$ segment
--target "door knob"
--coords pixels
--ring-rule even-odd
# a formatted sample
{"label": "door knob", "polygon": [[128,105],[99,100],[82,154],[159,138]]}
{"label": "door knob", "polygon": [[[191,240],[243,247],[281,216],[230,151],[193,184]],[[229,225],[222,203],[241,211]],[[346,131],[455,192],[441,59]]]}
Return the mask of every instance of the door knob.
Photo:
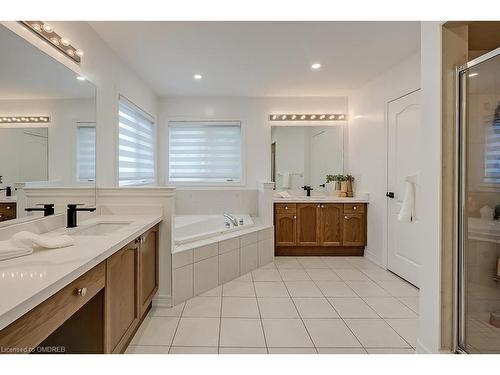
{"label": "door knob", "polygon": [[394,192],[387,192],[386,195],[386,197],[393,199],[395,196]]}

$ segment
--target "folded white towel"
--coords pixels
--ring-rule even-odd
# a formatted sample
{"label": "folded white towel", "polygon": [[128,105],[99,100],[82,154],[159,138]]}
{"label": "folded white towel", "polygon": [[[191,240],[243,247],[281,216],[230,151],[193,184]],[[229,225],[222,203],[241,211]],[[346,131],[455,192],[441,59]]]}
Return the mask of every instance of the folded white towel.
{"label": "folded white towel", "polygon": [[289,191],[284,190],[286,191],[281,191],[277,193],[280,197],[285,198],[289,198],[292,196],[287,192]]}
{"label": "folded white towel", "polygon": [[18,246],[8,239],[7,241],[0,241],[0,261],[13,258],[31,254],[33,252],[33,248],[28,247],[24,246]]}
{"label": "folded white towel", "polygon": [[405,191],[401,209],[398,215],[398,220],[402,222],[411,222],[415,220],[415,186],[414,182],[407,178],[405,182],[406,186],[405,187]]}
{"label": "folded white towel", "polygon": [[19,247],[31,247],[36,246],[46,248],[59,248],[71,246],[74,244],[74,240],[72,237],[65,235],[56,236],[52,237],[40,235],[33,233],[25,231],[21,231],[12,236],[11,241]]}

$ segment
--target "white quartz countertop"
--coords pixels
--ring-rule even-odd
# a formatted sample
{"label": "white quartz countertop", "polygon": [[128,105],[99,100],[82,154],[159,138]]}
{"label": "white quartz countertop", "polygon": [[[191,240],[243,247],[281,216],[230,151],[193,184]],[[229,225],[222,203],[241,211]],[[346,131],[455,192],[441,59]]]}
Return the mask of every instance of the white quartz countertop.
{"label": "white quartz countertop", "polygon": [[0,330],[8,325],[45,300],[82,275],[100,263],[144,232],[151,228],[162,220],[162,215],[131,215],[125,216],[111,215],[101,216],[81,222],[79,228],[87,227],[100,222],[128,223],[122,227],[109,234],[100,236],[78,235],[74,229],[61,228],[46,234],[52,236],[63,234],[74,235],[75,244],[69,247],[57,249],[35,249],[33,254],[0,262]]}
{"label": "white quartz countertop", "polygon": [[1,197],[0,198],[0,203],[16,203],[16,196],[6,197],[7,196],[3,196]]}
{"label": "white quartz countertop", "polygon": [[272,197],[275,203],[301,203],[314,202],[321,203],[319,202],[326,203],[369,203],[368,198],[364,197],[347,197],[325,196],[316,196],[306,197],[308,196],[301,197],[293,196],[289,198],[276,197]]}

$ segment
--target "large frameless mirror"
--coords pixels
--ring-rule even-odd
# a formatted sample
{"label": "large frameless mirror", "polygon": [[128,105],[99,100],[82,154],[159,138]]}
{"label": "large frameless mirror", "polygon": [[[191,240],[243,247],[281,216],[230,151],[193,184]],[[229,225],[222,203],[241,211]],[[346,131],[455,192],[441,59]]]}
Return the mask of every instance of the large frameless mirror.
{"label": "large frameless mirror", "polygon": [[[96,126],[96,91],[94,85],[5,27],[0,25],[0,118],[0,222],[29,217],[39,217],[44,212],[34,211],[27,211],[26,197],[22,192],[28,188],[53,186],[62,187],[84,187],[92,189],[95,198]],[[61,212],[63,207],[55,206],[55,212]]]}
{"label": "large frameless mirror", "polygon": [[271,128],[271,180],[276,183],[276,190],[297,190],[306,184],[315,188],[325,184],[327,175],[334,175],[343,174],[344,168],[344,132],[343,125],[329,126],[275,126]]}

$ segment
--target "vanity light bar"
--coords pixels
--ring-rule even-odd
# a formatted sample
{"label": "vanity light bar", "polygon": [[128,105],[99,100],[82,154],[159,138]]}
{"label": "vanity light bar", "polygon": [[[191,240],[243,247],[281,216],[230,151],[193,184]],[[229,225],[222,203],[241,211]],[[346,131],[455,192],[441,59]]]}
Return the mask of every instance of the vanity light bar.
{"label": "vanity light bar", "polygon": [[83,51],[72,46],[69,40],[63,37],[56,33],[51,25],[42,21],[17,21],[21,24],[57,49],[72,60],[78,64],[81,62],[81,58],[83,55]]}
{"label": "vanity light bar", "polygon": [[268,116],[270,121],[341,121],[346,120],[346,114],[272,114]]}
{"label": "vanity light bar", "polygon": [[46,123],[50,122],[50,117],[48,116],[0,116],[0,123]]}

